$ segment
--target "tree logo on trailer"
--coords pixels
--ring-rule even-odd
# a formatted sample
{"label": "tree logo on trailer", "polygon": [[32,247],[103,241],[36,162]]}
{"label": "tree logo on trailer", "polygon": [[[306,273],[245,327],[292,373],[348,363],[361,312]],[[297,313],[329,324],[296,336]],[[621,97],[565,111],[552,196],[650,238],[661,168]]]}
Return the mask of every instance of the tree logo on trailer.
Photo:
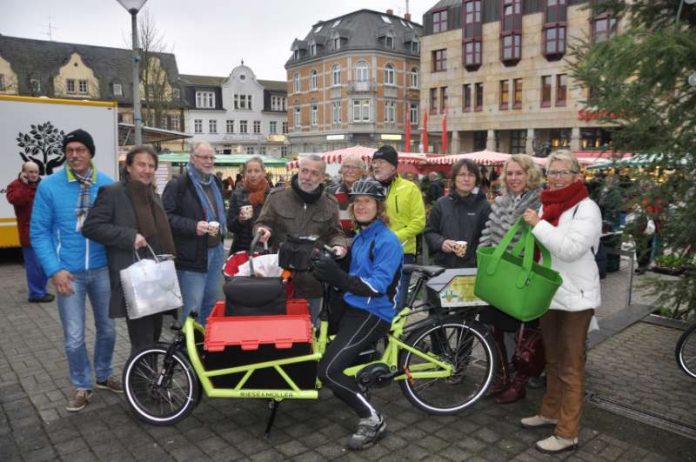
{"label": "tree logo on trailer", "polygon": [[62,150],[62,142],[65,135],[64,131],[57,128],[49,121],[43,124],[31,125],[31,129],[27,134],[19,132],[17,139],[18,145],[21,149],[19,155],[25,162],[30,161],[35,162],[39,167],[40,175],[48,175],[52,174],[54,169],[64,164],[65,160],[65,155]]}

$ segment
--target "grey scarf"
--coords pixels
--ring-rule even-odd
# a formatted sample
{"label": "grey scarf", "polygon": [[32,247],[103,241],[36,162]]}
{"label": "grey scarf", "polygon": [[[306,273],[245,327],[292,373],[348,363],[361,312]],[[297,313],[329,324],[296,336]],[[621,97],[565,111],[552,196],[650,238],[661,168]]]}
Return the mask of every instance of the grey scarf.
{"label": "grey scarf", "polygon": [[538,210],[540,207],[540,195],[542,188],[537,189],[524,192],[517,200],[508,194],[497,197],[492,205],[488,221],[487,221],[480,240],[480,246],[495,246],[500,242],[506,231],[510,228],[517,218],[521,216],[526,209]]}

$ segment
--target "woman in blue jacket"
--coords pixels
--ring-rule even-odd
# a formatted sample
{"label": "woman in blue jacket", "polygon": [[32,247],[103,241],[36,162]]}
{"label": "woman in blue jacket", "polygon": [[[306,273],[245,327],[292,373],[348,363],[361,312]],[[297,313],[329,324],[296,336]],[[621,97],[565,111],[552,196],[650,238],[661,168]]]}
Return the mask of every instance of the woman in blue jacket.
{"label": "woman in blue jacket", "polygon": [[318,367],[318,373],[322,383],[333,391],[335,395],[353,409],[360,418],[357,430],[348,441],[348,448],[356,450],[368,448],[382,437],[386,429],[385,420],[360,390],[354,377],[347,376],[343,372],[365,348],[370,346],[387,333],[396,314],[396,299],[403,261],[403,251],[399,239],[388,227],[385,203],[386,194],[383,186],[375,180],[366,179],[354,182],[351,190],[349,211],[359,231],[352,244],[350,270],[346,274],[331,258],[322,258],[315,263],[314,274],[316,278],[345,291],[343,298],[346,306],[335,337],[328,347]]}

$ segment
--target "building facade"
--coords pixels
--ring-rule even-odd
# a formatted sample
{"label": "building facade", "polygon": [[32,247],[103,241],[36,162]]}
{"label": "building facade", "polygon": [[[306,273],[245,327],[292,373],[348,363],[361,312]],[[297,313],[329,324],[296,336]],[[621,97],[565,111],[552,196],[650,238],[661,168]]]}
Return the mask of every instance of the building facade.
{"label": "building facade", "polygon": [[442,117],[447,117],[446,134],[450,153],[468,152],[487,149],[510,153],[545,154],[551,149],[567,147],[575,151],[607,148],[610,136],[584,108],[589,95],[587,90],[576,85],[570,75],[567,62],[573,42],[579,37],[601,42],[617,32],[616,19],[606,15],[593,16],[586,0],[441,0],[424,15],[424,32],[421,57],[422,80],[421,89],[421,107],[428,112],[428,132],[437,152],[442,133]]}
{"label": "building facade", "polygon": [[356,145],[375,146],[389,142],[403,151],[404,147],[407,120],[411,130],[411,151],[418,150],[419,135],[417,129],[420,118],[420,45],[422,26],[411,21],[409,15],[401,19],[390,10],[385,13],[368,10],[360,10],[329,20],[316,23],[304,39],[294,41],[291,48],[292,55],[285,65],[287,72],[289,139],[293,152],[319,152]]}
{"label": "building facade", "polygon": [[278,81],[258,80],[252,70],[243,63],[234,68],[228,77],[218,77],[182,75],[186,98],[191,103],[186,115],[188,132],[192,136],[191,140],[207,140],[219,154],[258,154],[284,158],[289,152],[287,137],[288,128],[287,119],[287,103],[286,82]]}
{"label": "building facade", "polygon": [[[133,124],[132,73],[132,50],[10,37],[0,35],[0,93],[23,96],[44,96],[71,99],[109,100],[118,102],[118,121],[125,124]],[[143,55],[140,89],[143,124],[149,127],[177,131],[184,131],[184,110],[187,104],[182,97],[176,60],[172,53],[151,53]],[[180,142],[169,145],[172,149],[180,148]],[[120,138],[122,133],[127,137],[128,130],[120,130]],[[118,144],[126,144],[125,139],[120,139]]]}

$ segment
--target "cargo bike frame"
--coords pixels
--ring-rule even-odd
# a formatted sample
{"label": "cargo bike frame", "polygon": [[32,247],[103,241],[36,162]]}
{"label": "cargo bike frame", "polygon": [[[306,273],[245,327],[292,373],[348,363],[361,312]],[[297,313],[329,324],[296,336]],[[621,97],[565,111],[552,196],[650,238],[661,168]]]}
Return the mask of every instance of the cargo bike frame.
{"label": "cargo bike frame", "polygon": [[[194,313],[185,320],[183,326],[173,323],[174,339],[170,344],[158,344],[135,352],[128,360],[123,372],[124,391],[130,407],[139,419],[154,425],[172,425],[188,416],[199,401],[203,390],[209,398],[269,399],[272,410],[265,433],[270,431],[278,403],[288,399],[317,399],[321,383],[316,377],[316,367],[329,341],[328,304],[325,296],[320,315],[320,328],[311,332],[311,346],[307,354],[244,364],[206,365],[207,353],[202,347],[205,330],[195,319]],[[416,407],[429,414],[442,415],[456,414],[471,406],[484,395],[494,376],[494,350],[485,327],[472,320],[472,314],[439,310],[428,304],[412,309],[418,293],[428,279],[443,272],[445,268],[411,265],[405,265],[404,270],[414,274],[418,280],[406,306],[393,321],[380,355],[372,355],[365,363],[348,367],[344,373],[355,377],[361,388],[368,392],[371,387],[382,387],[396,380],[407,399]],[[275,387],[252,386],[256,375],[275,374]],[[290,369],[300,366],[305,368],[304,373],[294,376]],[[421,319],[407,324],[408,319]],[[225,383],[224,378],[235,377]],[[332,289],[325,287],[325,293]]]}

